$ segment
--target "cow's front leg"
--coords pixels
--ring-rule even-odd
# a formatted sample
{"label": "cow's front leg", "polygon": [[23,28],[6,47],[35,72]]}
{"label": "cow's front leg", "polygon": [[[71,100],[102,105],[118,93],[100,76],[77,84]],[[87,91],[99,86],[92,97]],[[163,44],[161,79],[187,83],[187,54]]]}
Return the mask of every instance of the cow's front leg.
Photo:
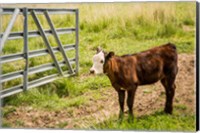
{"label": "cow's front leg", "polygon": [[121,122],[123,120],[124,112],[124,103],[125,95],[125,91],[123,90],[118,90],[118,95],[120,108],[119,119]]}

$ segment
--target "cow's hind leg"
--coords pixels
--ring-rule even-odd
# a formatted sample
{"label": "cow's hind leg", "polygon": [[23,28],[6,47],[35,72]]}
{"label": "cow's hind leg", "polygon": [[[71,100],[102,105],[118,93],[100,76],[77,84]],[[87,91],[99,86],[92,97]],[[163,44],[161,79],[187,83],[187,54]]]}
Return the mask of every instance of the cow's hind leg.
{"label": "cow's hind leg", "polygon": [[118,95],[120,108],[119,119],[121,122],[123,120],[124,112],[124,103],[125,95],[125,91],[123,90],[118,90]]}
{"label": "cow's hind leg", "polygon": [[126,93],[128,93],[127,103],[129,110],[128,115],[129,113],[129,116],[128,121],[131,122],[132,122],[134,117],[133,112],[134,96],[135,97],[136,88],[135,88],[131,90],[130,90]]}
{"label": "cow's hind leg", "polygon": [[165,89],[166,94],[166,98],[165,109],[164,108],[165,113],[172,114],[173,108],[173,100],[175,93],[175,89],[176,87],[174,81],[175,83],[175,77],[177,76],[171,76],[173,75],[169,76],[161,80],[161,82],[163,85]]}

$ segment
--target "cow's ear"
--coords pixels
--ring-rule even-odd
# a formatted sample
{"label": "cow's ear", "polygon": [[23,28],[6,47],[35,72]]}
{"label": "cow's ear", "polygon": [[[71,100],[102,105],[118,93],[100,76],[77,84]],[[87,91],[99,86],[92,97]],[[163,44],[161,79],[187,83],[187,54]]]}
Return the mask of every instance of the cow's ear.
{"label": "cow's ear", "polygon": [[101,46],[97,47],[96,52],[97,50],[97,54],[103,50],[99,47]]}
{"label": "cow's ear", "polygon": [[104,59],[108,54],[106,51],[102,51],[104,55]]}
{"label": "cow's ear", "polygon": [[109,52],[106,57],[108,59],[115,55],[115,53],[113,52]]}

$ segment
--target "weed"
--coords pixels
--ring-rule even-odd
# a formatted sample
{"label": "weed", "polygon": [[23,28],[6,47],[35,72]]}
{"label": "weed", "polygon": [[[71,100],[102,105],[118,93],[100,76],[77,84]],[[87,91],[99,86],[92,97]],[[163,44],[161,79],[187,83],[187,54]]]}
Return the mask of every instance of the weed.
{"label": "weed", "polygon": [[8,107],[4,109],[3,108],[2,115],[3,117],[7,117],[8,115],[9,114],[15,112],[17,110],[13,107]]}
{"label": "weed", "polygon": [[11,124],[5,121],[3,121],[2,126],[4,128],[10,128],[11,126]]}
{"label": "weed", "polygon": [[68,125],[68,122],[62,122],[64,123],[60,123],[56,126],[59,126],[57,127],[62,129]]}
{"label": "weed", "polygon": [[184,105],[178,104],[180,105],[176,105],[175,108],[181,110],[186,110],[188,108]]}
{"label": "weed", "polygon": [[24,126],[24,122],[20,120],[16,120],[15,122],[16,126],[23,127]]}

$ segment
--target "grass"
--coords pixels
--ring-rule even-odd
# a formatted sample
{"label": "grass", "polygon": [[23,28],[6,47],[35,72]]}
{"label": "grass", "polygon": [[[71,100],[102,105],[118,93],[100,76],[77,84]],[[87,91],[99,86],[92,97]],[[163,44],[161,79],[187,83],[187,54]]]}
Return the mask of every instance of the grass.
{"label": "grass", "polygon": [[[151,115],[147,115],[140,117],[136,117],[132,123],[128,122],[127,119],[124,120],[120,123],[116,121],[117,116],[114,116],[103,122],[95,125],[91,127],[91,129],[100,130],[104,129],[109,130],[136,130],[141,131],[139,130],[148,131],[150,130],[153,131],[195,131],[195,116],[193,115],[182,116],[178,114],[168,115],[160,111],[158,111]],[[186,124],[189,123],[191,124]]]}
{"label": "grass", "polygon": [[[27,106],[31,106],[35,108],[49,110],[55,110],[64,109],[68,107],[73,107],[73,106],[77,107],[85,103],[87,103],[88,97],[83,96],[84,93],[92,91],[98,91],[99,88],[110,86],[110,83],[108,79],[103,76],[96,76],[96,78],[92,77],[82,79],[82,80],[78,77],[61,79],[54,82],[38,88],[32,89],[24,93],[17,94],[16,96],[12,96],[5,99],[4,102],[7,105],[21,106],[19,105]],[[94,97],[98,98],[98,94]],[[75,81],[79,81],[76,83],[75,85]],[[11,100],[14,98],[16,100]],[[9,110],[5,112],[10,112]]]}
{"label": "grass", "polygon": [[64,123],[59,123],[57,126],[62,129],[63,128],[69,124],[66,122],[62,122]]}
{"label": "grass", "polygon": [[[100,46],[107,51],[115,51],[116,55],[121,55],[129,53],[136,53],[169,42],[176,44],[179,53],[194,54],[195,42],[195,2],[161,2],[163,3],[155,2],[153,3],[142,3],[88,4],[69,4],[27,5],[19,4],[20,7],[28,6],[35,7],[42,7],[75,8],[79,8],[80,16],[80,34],[79,43],[80,71],[78,76],[67,78],[61,78],[53,82],[30,90],[24,93],[17,94],[4,99],[4,105],[3,110],[5,117],[13,112],[18,106],[30,106],[42,110],[60,110],[68,108],[77,107],[81,105],[87,104],[90,96],[85,96],[86,93],[91,92],[94,99],[99,99],[99,90],[103,88],[110,87],[111,85],[108,79],[105,75],[95,76],[88,76],[89,70],[92,65],[92,56],[96,53],[95,49]],[[187,114],[183,116],[177,114],[170,116],[157,112],[157,113],[135,119],[134,125],[125,121],[120,125],[115,122],[117,116],[112,116],[106,121],[97,125],[94,123],[93,129],[123,129],[146,130],[162,130],[166,129],[173,130],[194,130],[194,116]],[[65,27],[74,27],[74,17],[71,15],[51,15],[56,28]],[[23,40],[6,41],[3,51],[3,55],[18,53],[23,51]],[[24,59],[19,61],[10,63],[5,63],[2,67],[3,73],[6,73],[24,69],[25,65]],[[29,66],[31,67],[47,63],[52,63],[52,58],[49,55],[45,56],[35,57],[29,59]],[[46,48],[41,37],[29,39],[29,50],[36,50]],[[59,36],[62,41],[62,44],[73,44],[74,40],[75,34],[64,34]],[[42,73],[34,74],[29,76],[29,80],[37,79],[53,73],[57,73],[56,69]],[[12,31],[20,31],[23,29],[22,22],[22,16],[19,16],[13,27]],[[3,84],[4,89],[23,83],[21,78]],[[42,25],[46,29],[50,28],[49,27],[43,15],[39,15]],[[37,30],[36,26],[33,22],[33,20],[30,16],[29,21],[29,30]],[[9,21],[10,16],[3,16],[3,29],[4,31]],[[57,46],[54,38],[49,36],[48,38],[52,46]],[[75,55],[75,51],[66,51],[67,55],[72,59]],[[187,108],[183,105],[178,105],[177,109],[181,112]],[[64,59],[60,53],[56,54],[56,58],[60,61]],[[59,128],[65,127],[68,123],[60,123]],[[10,125],[6,120],[2,126],[6,127]],[[23,125],[23,122],[18,121],[16,124]],[[17,6],[12,4],[8,6],[16,7]]]}
{"label": "grass", "polygon": [[187,108],[187,106],[185,105],[178,105],[174,108],[181,110],[186,110]]}

